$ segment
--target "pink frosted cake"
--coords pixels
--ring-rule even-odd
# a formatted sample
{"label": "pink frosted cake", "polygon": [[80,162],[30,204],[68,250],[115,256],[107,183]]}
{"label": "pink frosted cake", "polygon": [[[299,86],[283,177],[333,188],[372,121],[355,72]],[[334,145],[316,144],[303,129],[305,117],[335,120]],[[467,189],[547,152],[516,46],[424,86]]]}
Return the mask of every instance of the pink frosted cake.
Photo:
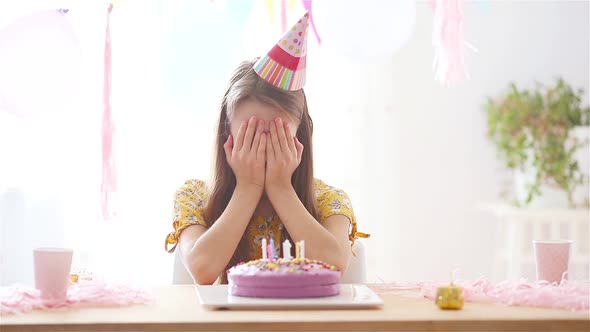
{"label": "pink frosted cake", "polygon": [[338,295],[340,291],[340,271],[334,266],[315,260],[294,258],[289,260],[279,259],[270,261],[266,259],[259,259],[239,264],[228,270],[228,290],[231,295],[238,296],[265,298],[297,298],[322,297]]}

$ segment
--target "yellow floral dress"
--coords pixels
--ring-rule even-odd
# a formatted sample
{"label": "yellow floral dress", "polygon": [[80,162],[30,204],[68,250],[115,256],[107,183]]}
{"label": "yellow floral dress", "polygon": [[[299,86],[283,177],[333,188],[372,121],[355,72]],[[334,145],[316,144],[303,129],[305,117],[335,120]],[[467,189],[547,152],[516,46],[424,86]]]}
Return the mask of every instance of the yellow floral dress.
{"label": "yellow floral dress", "polygon": [[[206,187],[204,181],[194,180],[188,180],[182,187],[177,190],[174,203],[173,223],[174,231],[168,234],[165,241],[165,250],[172,253],[175,249],[180,235],[183,230],[192,225],[201,225],[207,227],[203,215],[203,210],[206,205]],[[329,217],[335,215],[345,215],[350,221],[349,239],[352,245],[357,238],[365,238],[370,235],[357,231],[357,224],[348,195],[342,190],[332,187],[317,179],[314,182],[315,195],[319,212],[319,223],[323,222]],[[266,218],[259,216],[253,216],[246,230],[248,236],[251,240],[250,247],[250,260],[262,257],[261,246],[261,240],[265,238],[274,240],[275,252],[280,252],[280,246],[282,242],[283,224],[278,216]]]}

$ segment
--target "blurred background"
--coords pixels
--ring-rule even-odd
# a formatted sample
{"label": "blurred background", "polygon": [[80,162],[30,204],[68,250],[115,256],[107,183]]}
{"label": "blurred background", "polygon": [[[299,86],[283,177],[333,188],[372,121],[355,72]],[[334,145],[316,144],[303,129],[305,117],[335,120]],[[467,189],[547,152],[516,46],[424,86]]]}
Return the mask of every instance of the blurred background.
{"label": "blurred background", "polygon": [[451,270],[458,269],[458,278],[488,277],[497,280],[518,277],[534,278],[530,239],[574,238],[571,277],[588,280],[588,145],[588,91],[590,87],[590,3],[586,1],[455,1],[465,6],[461,17],[445,14],[462,22],[464,64],[455,80],[436,80],[432,62],[437,52],[437,1],[268,0],[116,0],[111,14],[113,151],[116,162],[117,189],[114,197],[116,217],[105,220],[100,213],[105,30],[107,17],[107,1],[0,1],[0,285],[32,282],[32,248],[61,245],[75,249],[74,265],[116,279],[153,284],[171,283],[173,256],[163,251],[164,238],[172,229],[173,192],[187,179],[208,177],[214,130],[220,101],[230,74],[240,61],[265,54],[312,2],[315,23],[308,35],[308,66],[306,92],[314,125],[315,176],[346,191],[351,198],[361,231],[373,234],[366,241],[368,282],[394,282],[448,279]]}

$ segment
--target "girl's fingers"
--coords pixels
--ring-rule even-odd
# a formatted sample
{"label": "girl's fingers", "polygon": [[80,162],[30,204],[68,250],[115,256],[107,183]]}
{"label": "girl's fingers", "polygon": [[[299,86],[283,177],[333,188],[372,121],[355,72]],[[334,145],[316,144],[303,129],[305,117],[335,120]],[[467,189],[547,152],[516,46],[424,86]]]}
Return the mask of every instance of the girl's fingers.
{"label": "girl's fingers", "polygon": [[244,137],[246,130],[247,126],[247,122],[245,119],[241,124],[237,134],[235,145],[236,150],[240,150],[241,149],[243,145]]}
{"label": "girl's fingers", "polygon": [[263,133],[264,120],[260,120],[257,127],[256,132],[254,136],[251,148],[251,151],[257,152],[259,145],[261,136]]}
{"label": "girl's fingers", "polygon": [[231,134],[230,134],[227,139],[223,146],[225,152],[226,158],[227,161],[231,160],[231,155],[233,147],[233,138]]}
{"label": "girl's fingers", "polygon": [[276,121],[272,121],[270,125],[271,141],[273,148],[274,155],[279,154],[281,151],[281,147],[279,141],[278,132],[276,124]]}
{"label": "girl's fingers", "polygon": [[257,160],[265,160],[266,156],[267,138],[267,134],[263,132],[262,132],[260,136],[260,141],[257,150]]}
{"label": "girl's fingers", "polygon": [[251,150],[253,138],[256,128],[256,119],[253,115],[248,122],[247,128],[244,137],[244,141],[242,145],[241,149],[245,149],[247,151]]}
{"label": "girl's fingers", "polygon": [[284,126],[284,131],[288,148],[291,153],[295,153],[297,152],[296,147],[294,141],[290,136],[291,134],[289,128],[289,124],[285,122],[283,128]]}
{"label": "girl's fingers", "polygon": [[296,148],[297,154],[297,159],[299,163],[301,160],[304,147],[305,146],[301,143],[299,141],[297,137],[294,137],[293,140],[294,144]]}
{"label": "girl's fingers", "polygon": [[[272,135],[273,137],[272,133],[270,138],[266,136],[265,142],[266,140],[266,158],[267,162],[270,161],[274,161],[275,159],[275,153],[272,141]],[[273,126],[272,122],[271,124],[271,128]],[[269,135],[264,135],[267,136]]]}
{"label": "girl's fingers", "polygon": [[283,152],[289,152],[289,148],[288,145],[284,128],[283,122],[281,118],[277,118],[279,119],[276,119],[276,126],[278,137],[278,142],[279,140],[280,147]]}

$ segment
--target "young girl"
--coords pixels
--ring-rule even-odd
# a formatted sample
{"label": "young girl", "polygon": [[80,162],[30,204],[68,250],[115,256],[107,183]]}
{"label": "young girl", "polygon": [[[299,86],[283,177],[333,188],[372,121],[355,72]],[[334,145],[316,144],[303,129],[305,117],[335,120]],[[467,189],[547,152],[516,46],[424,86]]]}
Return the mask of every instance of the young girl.
{"label": "young girl", "polygon": [[259,60],[243,62],[234,73],[222,100],[215,144],[214,168],[211,180],[207,183],[197,180],[188,180],[175,194],[173,230],[166,238],[166,251],[173,252],[178,245],[181,260],[197,284],[212,284],[218,279],[225,284],[227,269],[238,263],[261,257],[261,239],[274,240],[275,252],[280,253],[281,243],[287,239],[291,242],[305,240],[307,258],[321,260],[346,270],[351,253],[351,241],[368,235],[356,232],[356,222],[349,199],[343,191],[329,186],[313,177],[312,137],[312,123],[303,89],[305,70],[305,40],[308,22],[306,14],[265,57]]}

